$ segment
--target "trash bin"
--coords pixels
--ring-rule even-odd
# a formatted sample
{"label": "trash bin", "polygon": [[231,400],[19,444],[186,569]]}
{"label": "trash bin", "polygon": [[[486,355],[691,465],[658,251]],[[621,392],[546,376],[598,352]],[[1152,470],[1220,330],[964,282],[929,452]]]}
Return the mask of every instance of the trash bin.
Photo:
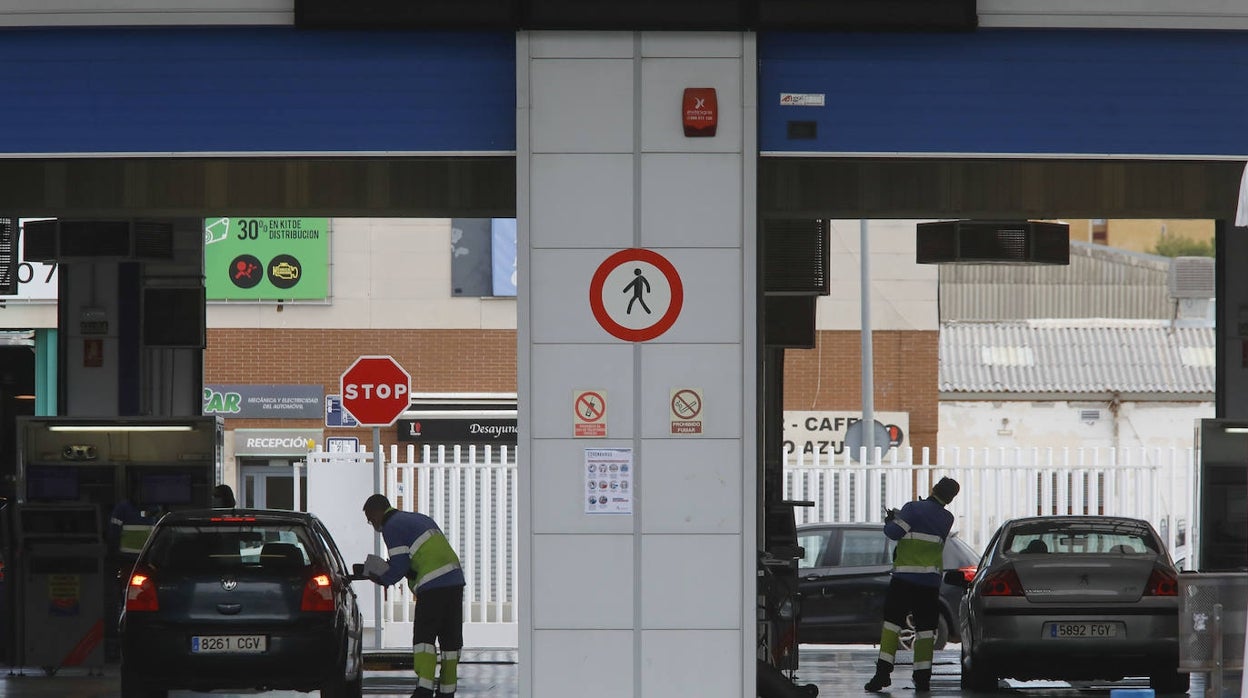
{"label": "trash bin", "polygon": [[1180,612],[1179,624],[1180,636],[1180,670],[1190,672],[1209,672],[1210,694],[1221,697],[1224,672],[1242,672],[1245,646],[1245,632],[1248,625],[1248,573],[1212,572],[1208,573],[1183,573],[1179,578]]}

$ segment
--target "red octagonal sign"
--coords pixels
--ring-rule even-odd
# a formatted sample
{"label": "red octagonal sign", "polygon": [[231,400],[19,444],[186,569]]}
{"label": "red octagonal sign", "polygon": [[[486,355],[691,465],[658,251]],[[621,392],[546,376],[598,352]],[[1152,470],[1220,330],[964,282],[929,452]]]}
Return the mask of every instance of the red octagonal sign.
{"label": "red octagonal sign", "polygon": [[360,356],[342,375],[340,381],[341,386],[342,406],[363,426],[373,427],[390,426],[409,405],[410,397],[410,375],[391,356]]}

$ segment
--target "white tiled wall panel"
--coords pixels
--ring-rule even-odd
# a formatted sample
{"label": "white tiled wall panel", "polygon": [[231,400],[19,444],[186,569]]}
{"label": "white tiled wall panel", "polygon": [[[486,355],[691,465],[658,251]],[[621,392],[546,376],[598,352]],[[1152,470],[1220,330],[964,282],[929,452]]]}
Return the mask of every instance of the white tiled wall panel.
{"label": "white tiled wall panel", "polygon": [[690,438],[684,440],[664,439],[650,439],[643,441],[641,460],[644,467],[639,505],[643,529],[645,534],[696,533],[740,533],[742,528],[742,479],[743,456],[738,439]]}
{"label": "white tiled wall panel", "polygon": [[629,535],[538,535],[534,537],[533,568],[540,571],[542,583],[534,586],[533,620],[535,629],[615,629],[632,628],[634,623],[633,595],[622,589],[617,580],[633,578],[633,537]]}
{"label": "white tiled wall panel", "polygon": [[576,248],[631,247],[634,233],[634,217],[633,196],[634,178],[631,154],[548,154],[534,156],[531,165],[532,206],[530,215],[532,247],[537,248]]}
{"label": "white tiled wall panel", "polygon": [[647,668],[643,674],[640,696],[662,695],[700,697],[754,695],[743,690],[741,664],[725,664],[721,658],[738,652],[742,640],[740,632],[728,630],[648,630],[643,632],[642,647],[642,663]]}
{"label": "white tiled wall panel", "polygon": [[566,533],[605,533],[632,534],[634,529],[634,517],[625,515],[586,515],[586,480],[584,468],[585,448],[633,448],[632,440],[610,439],[542,439],[533,441],[530,478],[534,491],[543,492],[543,505],[535,508],[532,515],[532,529],[535,534]]}
{"label": "white tiled wall panel", "polygon": [[741,590],[741,544],[739,535],[650,535],[644,536],[641,556],[643,573],[640,577],[642,612],[642,627],[646,629],[734,629],[740,627],[740,611],[743,600]]}
{"label": "white tiled wall panel", "polygon": [[[544,698],[634,698],[634,669],[633,632],[629,630],[615,630],[595,631],[539,630],[533,633],[533,666],[538,667],[560,667],[559,671],[534,671],[532,695]],[[676,695],[663,693],[652,693],[651,695]]]}

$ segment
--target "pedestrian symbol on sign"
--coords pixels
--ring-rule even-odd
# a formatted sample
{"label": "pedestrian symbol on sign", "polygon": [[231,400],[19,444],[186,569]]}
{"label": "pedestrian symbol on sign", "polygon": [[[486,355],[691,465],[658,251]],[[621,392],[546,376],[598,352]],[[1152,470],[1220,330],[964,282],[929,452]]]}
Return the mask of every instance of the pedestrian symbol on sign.
{"label": "pedestrian symbol on sign", "polygon": [[647,306],[643,297],[643,293],[650,292],[651,288],[649,283],[643,275],[641,268],[636,268],[632,271],[635,277],[624,289],[624,294],[632,290],[633,296],[628,303],[626,314],[631,314],[634,302],[639,302],[647,314],[651,314],[651,309]]}
{"label": "pedestrian symbol on sign", "polygon": [[589,291],[589,306],[599,325],[611,335],[623,340],[635,342],[649,341],[664,333],[675,324],[683,306],[684,288],[674,264],[653,250],[634,248],[617,251],[611,255],[598,266],[591,280]]}

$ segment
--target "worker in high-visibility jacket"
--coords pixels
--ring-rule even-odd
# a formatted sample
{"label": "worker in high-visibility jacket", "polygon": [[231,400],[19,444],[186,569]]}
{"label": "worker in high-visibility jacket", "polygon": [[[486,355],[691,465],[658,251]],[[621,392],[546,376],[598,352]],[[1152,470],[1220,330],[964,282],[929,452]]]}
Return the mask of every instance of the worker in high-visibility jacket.
{"label": "worker in high-visibility jacket", "polygon": [[153,512],[143,511],[137,488],[129,497],[123,498],[115,504],[110,515],[107,531],[107,540],[111,552],[115,554],[123,565],[127,561],[132,565],[145,544],[153,529],[155,516]]}
{"label": "worker in high-visibility jacket", "polygon": [[384,569],[370,569],[370,563],[379,561],[374,555],[365,566],[371,580],[385,587],[405,579],[416,596],[413,623],[413,668],[417,676],[417,686],[411,698],[451,698],[456,692],[459,653],[463,645],[463,595],[465,580],[459,559],[443,532],[433,519],[421,513],[397,511],[383,494],[374,494],[367,499],[363,508],[367,520],[383,537],[390,558]]}
{"label": "worker in high-visibility jacket", "polygon": [[943,570],[943,549],[954,521],[953,514],[945,508],[959,492],[960,486],[954,479],[944,477],[932,487],[930,496],[925,499],[908,502],[899,511],[890,509],[886,512],[884,534],[896,542],[892,575],[884,604],[882,629],[875,675],[863,686],[867,691],[878,692],[891,684],[891,675],[899,642],[899,634],[908,614],[913,614],[916,633],[913,648],[913,679],[915,692],[929,692],[936,629],[939,615],[939,591]]}

